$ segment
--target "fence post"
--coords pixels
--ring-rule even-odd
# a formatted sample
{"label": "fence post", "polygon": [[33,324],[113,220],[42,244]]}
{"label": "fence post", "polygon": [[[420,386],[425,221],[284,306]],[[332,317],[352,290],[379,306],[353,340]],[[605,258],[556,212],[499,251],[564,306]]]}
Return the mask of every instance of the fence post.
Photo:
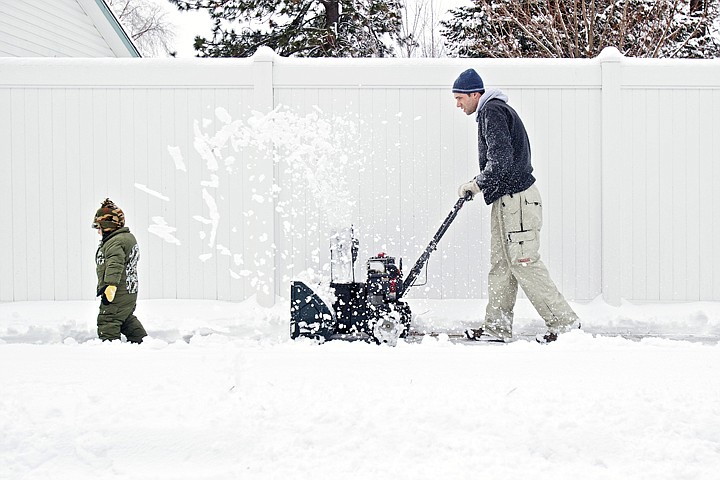
{"label": "fence post", "polygon": [[601,250],[602,260],[601,267],[603,299],[611,305],[619,305],[621,297],[621,268],[619,251],[623,247],[620,217],[618,213],[623,206],[622,199],[626,197],[621,190],[622,183],[616,179],[623,174],[621,143],[622,134],[621,127],[622,106],[621,101],[621,63],[624,57],[616,47],[606,47],[598,56],[601,66],[602,108],[601,159],[602,163],[601,208]]}
{"label": "fence post", "polygon": [[[255,265],[258,277],[256,286],[257,290],[257,302],[264,307],[270,307],[274,305],[276,284],[275,279],[275,222],[274,218],[275,204],[272,188],[275,179],[274,170],[274,163],[272,158],[255,151],[250,155],[255,169],[255,195],[265,200],[261,203],[257,203],[254,207],[256,214],[256,227],[251,234],[254,238],[255,254]],[[263,114],[269,113],[274,107],[273,67],[277,55],[270,47],[260,47],[253,56],[254,110]]]}

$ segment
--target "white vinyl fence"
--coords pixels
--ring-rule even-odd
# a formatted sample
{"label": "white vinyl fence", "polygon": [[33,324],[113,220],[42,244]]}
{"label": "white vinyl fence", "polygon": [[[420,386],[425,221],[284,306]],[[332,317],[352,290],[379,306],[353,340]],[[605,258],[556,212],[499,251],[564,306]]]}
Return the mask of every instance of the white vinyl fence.
{"label": "white vinyl fence", "polygon": [[[627,60],[611,49],[593,60],[387,59],[285,59],[264,50],[249,59],[0,59],[0,301],[90,299],[95,293],[94,254],[99,236],[90,227],[94,212],[106,196],[121,207],[141,246],[140,285],[143,298],[192,298],[241,300],[257,294],[262,303],[271,304],[275,294],[288,297],[290,279],[327,273],[331,230],[352,225],[361,241],[357,279],[364,278],[364,259],[381,251],[402,258],[406,272],[414,263],[456,200],[457,186],[477,174],[476,122],[456,108],[449,86],[463,69],[475,67],[489,87],[501,88],[521,115],[530,135],[536,178],[545,203],[541,253],[555,281],[569,299],[583,301],[602,295],[609,301],[720,300],[720,257],[707,245],[720,236],[720,60]],[[410,290],[411,297],[484,298],[489,254],[489,207],[476,200],[466,205],[429,261],[427,284]]]}

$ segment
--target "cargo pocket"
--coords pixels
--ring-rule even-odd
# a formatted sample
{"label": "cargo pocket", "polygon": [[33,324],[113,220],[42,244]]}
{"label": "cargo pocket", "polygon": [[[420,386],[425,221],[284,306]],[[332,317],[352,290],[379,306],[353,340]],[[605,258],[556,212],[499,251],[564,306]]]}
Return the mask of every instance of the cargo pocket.
{"label": "cargo pocket", "polygon": [[514,265],[525,265],[536,262],[538,258],[539,243],[538,238],[538,232],[534,230],[528,230],[526,231],[510,232],[508,235],[508,249],[509,261]]}
{"label": "cargo pocket", "polygon": [[521,226],[518,230],[528,231],[529,230],[540,230],[542,226],[542,201],[538,189],[533,186],[520,194]]}
{"label": "cargo pocket", "polygon": [[521,198],[519,194],[512,195],[506,195],[500,198],[500,205],[502,214],[503,226],[505,232],[514,232],[523,230],[521,225],[522,221],[521,212]]}

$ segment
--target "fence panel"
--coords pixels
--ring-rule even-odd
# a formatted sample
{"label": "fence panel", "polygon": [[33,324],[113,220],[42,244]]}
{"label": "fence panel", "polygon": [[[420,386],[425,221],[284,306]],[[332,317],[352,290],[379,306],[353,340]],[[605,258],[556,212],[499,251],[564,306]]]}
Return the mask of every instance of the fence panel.
{"label": "fence panel", "polygon": [[[619,154],[623,166],[618,179],[625,207],[618,210],[615,215],[621,222],[622,247],[616,258],[624,273],[621,280],[620,297],[651,301],[670,300],[718,300],[717,296],[709,292],[718,281],[715,271],[720,264],[704,247],[720,215],[713,200],[715,195],[713,187],[720,178],[715,164],[718,157],[717,141],[709,128],[716,128],[720,107],[716,100],[720,90],[716,75],[720,65],[716,61],[686,62],[624,60],[621,68],[622,128],[624,133]],[[603,178],[605,183],[612,180]]]}
{"label": "fence panel", "polygon": [[[94,296],[94,254],[98,238],[88,225],[102,198],[111,197],[126,211],[128,223],[141,245],[141,295],[145,298],[197,298],[241,300],[256,294],[267,305],[276,295],[287,296],[289,281],[312,270],[327,275],[331,229],[353,225],[361,241],[357,277],[364,278],[364,259],[381,251],[403,258],[406,272],[416,260],[455,201],[457,186],[478,173],[476,123],[457,109],[448,86],[464,68],[477,68],[488,86],[502,89],[522,118],[530,135],[536,176],[546,209],[540,251],[560,289],[571,299],[588,300],[602,294],[609,300],[720,300],[720,262],[704,246],[720,232],[719,168],[715,165],[720,154],[720,65],[717,61],[641,61],[606,54],[594,60],[515,60],[281,59],[265,51],[250,59],[184,60],[0,59],[0,223],[7,226],[0,234],[0,301],[86,299]],[[480,200],[467,204],[429,262],[427,285],[409,291],[410,297],[477,298],[486,296],[489,255],[489,208]]]}

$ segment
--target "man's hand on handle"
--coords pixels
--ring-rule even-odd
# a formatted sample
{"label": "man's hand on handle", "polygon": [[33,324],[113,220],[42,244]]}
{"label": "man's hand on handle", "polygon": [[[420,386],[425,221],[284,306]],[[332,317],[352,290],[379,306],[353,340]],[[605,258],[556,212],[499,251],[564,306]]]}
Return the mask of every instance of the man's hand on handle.
{"label": "man's hand on handle", "polygon": [[472,200],[474,196],[478,194],[481,190],[474,178],[472,180],[463,184],[459,188],[458,193],[459,197],[464,198],[467,200]]}

